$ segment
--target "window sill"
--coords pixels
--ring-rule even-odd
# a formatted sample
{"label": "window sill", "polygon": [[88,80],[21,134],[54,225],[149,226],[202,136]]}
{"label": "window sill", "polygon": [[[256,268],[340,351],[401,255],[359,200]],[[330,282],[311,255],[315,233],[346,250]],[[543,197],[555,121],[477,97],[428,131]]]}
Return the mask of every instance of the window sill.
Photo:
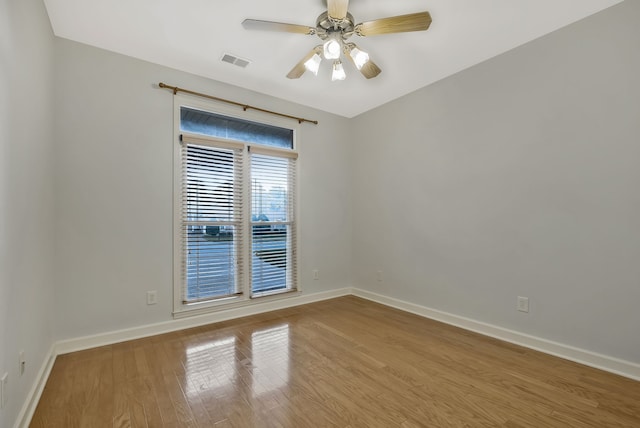
{"label": "window sill", "polygon": [[302,292],[299,290],[290,290],[292,291],[272,292],[268,292],[255,295],[248,299],[244,299],[233,302],[228,302],[215,301],[204,303],[198,303],[191,305],[185,305],[180,309],[173,311],[173,319],[179,319],[219,312],[227,311],[245,307],[260,306],[272,302],[300,296]]}

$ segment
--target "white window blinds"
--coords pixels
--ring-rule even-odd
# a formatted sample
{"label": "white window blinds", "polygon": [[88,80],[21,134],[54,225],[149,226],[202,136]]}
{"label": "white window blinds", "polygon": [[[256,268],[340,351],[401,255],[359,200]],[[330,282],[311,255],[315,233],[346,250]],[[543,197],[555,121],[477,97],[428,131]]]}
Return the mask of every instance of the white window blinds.
{"label": "white window blinds", "polygon": [[238,295],[242,293],[244,265],[243,232],[244,227],[243,188],[244,145],[240,143],[224,142],[190,136],[183,136],[181,149],[182,169],[181,239],[182,247],[182,304],[194,303]]}
{"label": "white window blinds", "polygon": [[296,261],[296,224],[295,220],[296,154],[292,152],[276,150],[268,148],[251,146],[250,152],[251,166],[251,280],[253,296],[277,292],[295,290],[297,281],[296,274],[297,270]]}

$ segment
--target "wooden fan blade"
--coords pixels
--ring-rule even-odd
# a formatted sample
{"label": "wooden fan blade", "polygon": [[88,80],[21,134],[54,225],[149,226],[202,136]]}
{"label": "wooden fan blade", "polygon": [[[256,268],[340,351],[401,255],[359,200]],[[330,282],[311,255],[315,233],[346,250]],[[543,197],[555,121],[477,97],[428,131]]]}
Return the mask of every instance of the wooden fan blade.
{"label": "wooden fan blade", "polygon": [[347,15],[349,0],[327,0],[328,12],[328,17],[338,20],[343,20]]}
{"label": "wooden fan blade", "polygon": [[272,31],[294,33],[310,35],[315,34],[316,28],[312,27],[301,25],[259,20],[250,19],[246,19],[241,23],[245,29],[250,30]]}
{"label": "wooden fan blade", "polygon": [[370,60],[365,64],[364,64],[360,71],[367,79],[370,79],[375,77],[381,73],[381,69],[372,61]]}
{"label": "wooden fan blade", "polygon": [[432,21],[429,11],[379,19],[362,23],[356,25],[355,32],[361,36],[371,36],[375,35],[416,31],[423,31],[428,29]]}
{"label": "wooden fan blade", "polygon": [[317,53],[320,54],[322,50],[322,46],[317,46],[313,49],[295,65],[287,75],[286,77],[290,79],[298,79],[303,75],[306,70],[305,63],[310,59]]}

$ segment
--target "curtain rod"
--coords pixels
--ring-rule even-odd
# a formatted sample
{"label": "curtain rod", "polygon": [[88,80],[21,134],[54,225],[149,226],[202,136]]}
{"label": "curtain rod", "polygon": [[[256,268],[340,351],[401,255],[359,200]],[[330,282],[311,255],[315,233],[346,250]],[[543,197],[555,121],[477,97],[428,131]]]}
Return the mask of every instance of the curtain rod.
{"label": "curtain rod", "polygon": [[311,123],[317,125],[319,121],[315,120],[311,120],[294,116],[272,111],[249,105],[225,99],[177,87],[167,85],[161,82],[159,84],[160,88],[168,89],[172,90],[175,96],[179,92],[181,92],[201,97],[234,105],[242,107],[244,111],[251,109],[287,118],[296,120],[300,123],[306,122]]}

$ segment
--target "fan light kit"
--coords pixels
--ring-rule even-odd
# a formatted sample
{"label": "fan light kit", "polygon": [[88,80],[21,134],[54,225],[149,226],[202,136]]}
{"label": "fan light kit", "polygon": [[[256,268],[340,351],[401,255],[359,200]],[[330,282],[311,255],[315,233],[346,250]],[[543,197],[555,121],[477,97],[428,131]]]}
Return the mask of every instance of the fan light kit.
{"label": "fan light kit", "polygon": [[347,77],[340,57],[343,55],[350,59],[358,70],[368,79],[375,77],[382,71],[370,58],[368,53],[362,50],[354,43],[347,41],[354,34],[362,37],[386,34],[416,31],[424,31],[428,29],[432,20],[428,11],[379,19],[354,25],[354,18],[348,11],[349,0],[327,0],[328,10],[317,18],[315,27],[301,25],[249,19],[243,21],[244,28],[250,30],[276,31],[318,36],[322,40],[322,44],[316,46],[296,64],[286,76],[291,79],[300,78],[307,70],[317,76],[323,58],[332,62],[332,81],[343,80]]}

